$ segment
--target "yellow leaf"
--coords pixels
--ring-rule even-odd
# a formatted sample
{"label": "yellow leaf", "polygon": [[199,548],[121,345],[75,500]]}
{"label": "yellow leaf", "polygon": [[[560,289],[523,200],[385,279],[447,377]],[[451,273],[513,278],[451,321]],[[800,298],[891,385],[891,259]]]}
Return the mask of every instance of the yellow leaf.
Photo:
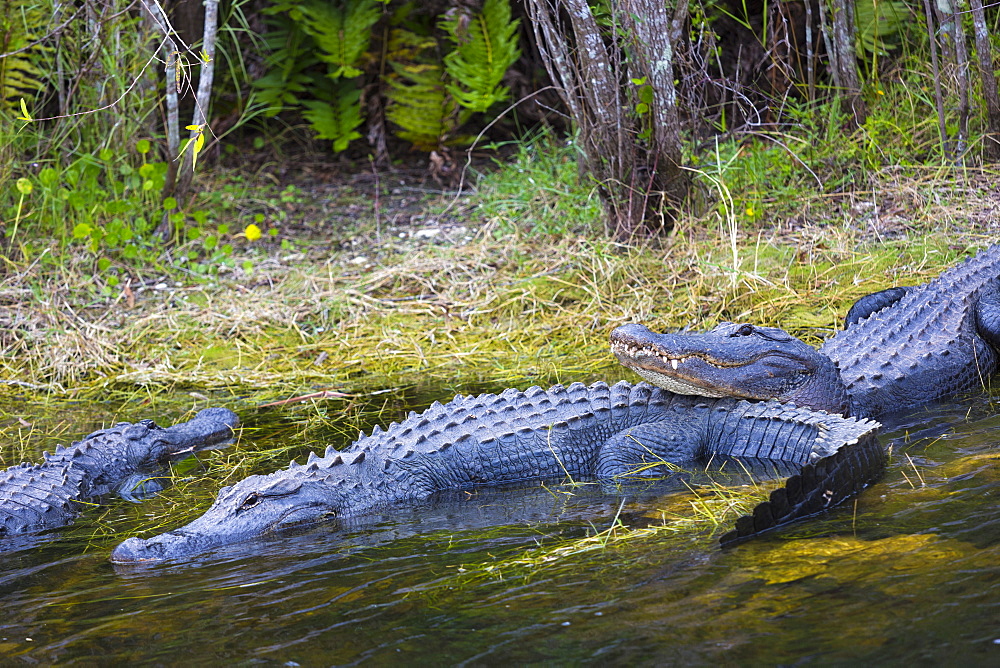
{"label": "yellow leaf", "polygon": [[186,128],[187,130],[197,132],[201,132],[203,127],[203,125],[197,125],[193,124],[191,125],[187,125]]}
{"label": "yellow leaf", "polygon": [[20,100],[20,107],[22,112],[22,116],[18,120],[32,121],[33,120],[30,115],[27,109],[26,103],[23,97]]}
{"label": "yellow leaf", "polygon": [[192,156],[192,172],[196,166],[197,157],[205,142],[204,134],[198,134],[194,141],[194,144]]}

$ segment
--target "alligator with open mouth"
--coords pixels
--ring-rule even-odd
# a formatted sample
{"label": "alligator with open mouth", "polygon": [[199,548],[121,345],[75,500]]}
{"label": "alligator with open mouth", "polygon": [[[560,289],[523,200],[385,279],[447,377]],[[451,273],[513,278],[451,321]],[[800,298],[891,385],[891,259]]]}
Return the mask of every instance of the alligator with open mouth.
{"label": "alligator with open mouth", "polygon": [[44,461],[39,464],[21,463],[0,472],[0,550],[5,547],[13,537],[69,524],[93,500],[115,493],[131,501],[158,488],[150,478],[161,472],[166,462],[206,448],[218,446],[230,441],[239,422],[235,413],[222,407],[201,410],[192,420],[166,428],[158,427],[151,419],[132,423],[125,422],[94,432],[70,446],[58,447],[54,453],[44,453]]}
{"label": "alligator with open mouth", "polygon": [[[252,540],[294,526],[326,520],[345,526],[390,505],[425,499],[438,492],[545,479],[612,480],[620,476],[652,474],[665,463],[687,465],[729,458],[790,463],[802,469],[765,508],[772,522],[785,521],[813,513],[858,491],[858,480],[838,472],[884,466],[884,455],[875,438],[878,422],[844,417],[773,402],[751,403],[730,398],[712,399],[680,395],[644,384],[577,384],[456,398],[365,436],[341,451],[329,447],[323,456],[310,455],[307,461],[267,475],[254,475],[220,491],[214,503],[203,515],[184,527],[145,539],[129,538],[114,549],[110,559],[118,564],[183,559],[232,544]],[[831,488],[830,479],[844,484]]]}
{"label": "alligator with open mouth", "polygon": [[[726,321],[706,333],[655,333],[638,323],[621,326],[611,334],[612,351],[622,363],[653,384],[678,393],[714,397],[735,397],[750,400],[776,400],[839,414],[871,418],[901,412],[959,393],[987,386],[1000,361],[1000,245],[994,245],[942,273],[938,278],[918,286],[892,288],[863,297],[852,307],[846,319],[846,328],[825,342],[818,350],[780,329]],[[749,534],[757,530],[744,520],[742,530]],[[870,470],[858,470],[855,477],[870,477]]]}

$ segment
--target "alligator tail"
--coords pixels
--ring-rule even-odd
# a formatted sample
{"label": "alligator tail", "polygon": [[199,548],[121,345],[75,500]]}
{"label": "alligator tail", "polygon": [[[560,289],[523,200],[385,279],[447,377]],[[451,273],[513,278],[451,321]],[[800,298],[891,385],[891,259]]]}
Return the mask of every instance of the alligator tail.
{"label": "alligator tail", "polygon": [[842,446],[834,453],[803,466],[799,473],[788,478],[784,486],[773,491],[769,500],[758,505],[751,514],[736,519],[735,528],[722,536],[719,541],[723,547],[731,546],[758,534],[825,511],[841,503],[880,479],[886,468],[887,454],[877,439],[878,423],[860,419],[859,423],[868,423],[873,427],[854,440]]}

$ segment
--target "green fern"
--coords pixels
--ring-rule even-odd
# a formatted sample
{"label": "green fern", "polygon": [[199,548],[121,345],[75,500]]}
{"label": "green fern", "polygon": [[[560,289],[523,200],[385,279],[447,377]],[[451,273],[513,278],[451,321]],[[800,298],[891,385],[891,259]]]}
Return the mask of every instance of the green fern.
{"label": "green fern", "polygon": [[318,57],[331,66],[330,76],[334,78],[351,78],[363,73],[356,65],[368,48],[372,27],[381,16],[381,7],[377,0],[348,0],[345,7],[338,7],[333,4],[319,0],[310,0],[306,2],[288,3],[290,10],[289,16],[301,26],[303,30],[313,38],[320,50]]}
{"label": "green fern", "polygon": [[855,11],[857,31],[856,40],[856,50],[858,58],[864,58],[866,52],[882,56],[898,46],[894,38],[900,33],[905,19],[909,14],[906,4],[899,0],[861,0],[855,4]]}
{"label": "green fern", "polygon": [[332,140],[334,152],[344,151],[351,141],[363,136],[356,130],[364,121],[361,115],[360,98],[361,91],[349,81],[339,80],[327,88],[329,102],[321,100],[306,100],[301,103],[307,109],[302,112],[303,117],[308,121],[319,138]]}
{"label": "green fern", "polygon": [[467,119],[467,113],[463,113],[447,90],[443,78],[443,68],[436,64],[405,64],[391,62],[393,69],[398,76],[390,80],[390,104],[387,109],[387,118],[402,129],[396,135],[413,143],[420,150],[435,150],[446,144],[463,142],[465,138],[451,136],[455,129]]}
{"label": "green fern", "polygon": [[[319,61],[315,54],[315,45],[311,37],[307,35],[293,22],[282,16],[276,16],[270,20],[277,30],[263,34],[263,40],[270,53],[264,61],[269,65],[269,69],[265,75],[252,83],[253,87],[257,90],[256,101],[264,107],[264,117],[273,117],[285,109],[299,104],[299,96],[309,92],[314,83],[315,76],[307,71]],[[272,8],[264,11],[268,13],[274,12]]]}
{"label": "green fern", "polygon": [[[31,102],[46,89],[44,81],[48,76],[45,66],[52,48],[41,44],[37,44],[24,51],[0,58],[0,102],[3,106],[13,109],[17,107],[21,98]],[[11,53],[26,47],[36,40],[33,33],[44,29],[48,22],[48,15],[37,7],[27,2],[19,2],[15,0],[0,17],[0,53]]]}
{"label": "green fern", "polygon": [[446,86],[447,90],[462,106],[475,112],[486,112],[494,103],[506,99],[510,90],[500,84],[507,70],[521,55],[517,45],[517,31],[519,20],[512,21],[508,0],[485,0],[481,12],[475,15],[464,25],[460,14],[456,13],[450,18],[441,21],[440,25],[448,34],[455,45],[454,49],[444,57],[446,73],[454,81]]}

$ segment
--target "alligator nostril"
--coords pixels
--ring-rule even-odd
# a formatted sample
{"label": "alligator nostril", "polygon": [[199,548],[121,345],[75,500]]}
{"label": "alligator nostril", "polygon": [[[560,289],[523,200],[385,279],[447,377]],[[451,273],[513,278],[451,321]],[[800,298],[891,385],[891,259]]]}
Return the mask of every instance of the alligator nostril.
{"label": "alligator nostril", "polygon": [[147,561],[158,561],[163,559],[163,546],[157,541],[148,541],[140,539],[136,537],[126,539],[111,552],[110,561],[118,563],[133,563]]}

